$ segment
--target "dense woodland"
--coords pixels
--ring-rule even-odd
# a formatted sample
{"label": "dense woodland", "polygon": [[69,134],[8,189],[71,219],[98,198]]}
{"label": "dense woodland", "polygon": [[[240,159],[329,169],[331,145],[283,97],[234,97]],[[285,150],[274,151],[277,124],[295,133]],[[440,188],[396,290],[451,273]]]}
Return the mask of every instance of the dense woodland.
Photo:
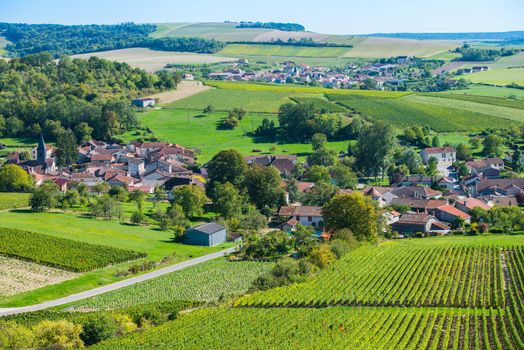
{"label": "dense woodland", "polygon": [[22,24],[0,23],[0,34],[13,43],[5,47],[12,57],[22,57],[31,54],[43,52],[49,52],[54,56],[75,54],[98,51],[117,49],[140,46],[148,38],[149,34],[156,30],[156,25],[127,23],[114,25],[68,25],[46,24]]}
{"label": "dense woodland", "polygon": [[215,53],[223,48],[225,44],[218,41],[199,38],[167,38],[153,39],[148,36],[156,30],[156,25],[127,23],[115,25],[67,25],[44,24],[40,25],[0,23],[0,35],[6,37],[11,43],[6,48],[11,57],[22,57],[32,54],[43,52],[50,52],[56,59],[60,56],[135,47],[146,47],[156,50],[182,52]]}
{"label": "dense woodland", "polygon": [[454,51],[461,54],[461,56],[455,60],[466,61],[492,61],[499,57],[510,56],[516,54],[519,50],[501,48],[500,50],[496,49],[482,49],[472,48],[469,44],[465,44],[460,48],[458,48]]}
{"label": "dense woodland", "polygon": [[305,27],[302,25],[294,23],[288,23],[266,22],[268,23],[260,22],[241,22],[236,28],[253,28],[272,29],[286,31],[305,31]]}
{"label": "dense woodland", "polygon": [[8,62],[0,60],[0,136],[35,136],[43,132],[48,140],[54,140],[66,130],[71,130],[78,142],[94,138],[107,139],[124,130],[134,127],[137,123],[134,112],[130,105],[131,97],[174,88],[176,84],[174,76],[163,71],[156,74],[149,74],[142,70],[133,68],[126,64],[109,61],[94,57],[86,60],[63,57],[56,63],[50,54],[43,53],[19,59],[13,59]]}

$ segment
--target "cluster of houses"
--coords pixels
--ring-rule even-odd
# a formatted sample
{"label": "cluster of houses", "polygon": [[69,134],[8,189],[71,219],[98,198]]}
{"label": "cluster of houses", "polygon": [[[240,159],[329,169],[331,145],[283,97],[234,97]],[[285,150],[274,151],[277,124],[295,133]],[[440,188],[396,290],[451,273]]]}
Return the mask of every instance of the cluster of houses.
{"label": "cluster of houses", "polygon": [[65,169],[58,169],[53,147],[45,143],[41,136],[38,146],[34,148],[32,160],[25,160],[22,153],[14,152],[7,156],[6,164],[17,164],[33,175],[37,186],[48,180],[54,181],[62,191],[66,191],[72,184],[82,183],[91,188],[103,182],[107,182],[110,186],[121,186],[130,191],[141,191],[147,193],[153,193],[156,187],[161,187],[169,191],[174,187],[182,185],[188,185],[205,186],[205,179],[199,174],[194,173],[190,168],[195,164],[195,158],[194,151],[179,145],[162,142],[146,142],[142,143],[134,141],[121,145],[92,140],[78,147],[78,160],[73,167]]}
{"label": "cluster of houses", "polygon": [[327,88],[353,88],[363,83],[366,79],[370,79],[374,80],[379,88],[383,87],[385,83],[396,85],[403,83],[408,77],[399,74],[404,74],[404,68],[410,63],[410,57],[405,56],[401,56],[396,59],[396,63],[370,63],[359,66],[353,65],[342,68],[329,68],[321,66],[310,66],[306,64],[300,64],[290,61],[280,63],[276,63],[272,69],[266,69],[256,72],[243,70],[241,65],[236,65],[220,72],[210,73],[208,77],[215,80],[244,81],[249,81],[266,82],[280,84],[294,83],[295,84],[317,84]]}
{"label": "cluster of houses", "polygon": [[[471,211],[476,207],[489,211],[493,206],[519,206],[519,196],[524,195],[524,179],[501,178],[505,166],[502,158],[488,158],[480,160],[472,160],[465,163],[471,175],[459,180],[449,169],[456,160],[456,151],[451,147],[426,148],[420,153],[425,164],[432,158],[437,159],[441,174],[436,176],[417,175],[405,176],[390,186],[368,186],[359,190],[384,209],[385,223],[391,227],[391,231],[403,236],[411,236],[417,233],[432,235],[441,235],[449,233],[459,223],[469,223],[471,219]],[[303,206],[299,203],[289,203],[281,208],[278,214],[282,221],[282,230],[293,231],[299,225],[313,226],[321,232],[324,225],[321,207],[311,206]],[[298,182],[298,190],[306,195],[316,184],[308,182]],[[351,190],[341,190],[342,192],[350,194]],[[287,186],[284,180],[283,187]]]}
{"label": "cluster of houses", "polygon": [[488,66],[474,66],[470,68],[459,68],[457,71],[458,74],[469,74],[487,71],[489,71],[492,69]]}

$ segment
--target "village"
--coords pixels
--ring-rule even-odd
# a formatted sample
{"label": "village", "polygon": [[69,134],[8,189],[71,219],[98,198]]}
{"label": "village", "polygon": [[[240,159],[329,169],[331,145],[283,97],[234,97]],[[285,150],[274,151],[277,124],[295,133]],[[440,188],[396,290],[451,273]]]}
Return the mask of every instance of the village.
{"label": "village", "polygon": [[[352,189],[339,189],[338,193],[347,194],[359,191],[374,201],[378,207],[382,208],[386,229],[398,238],[416,236],[445,235],[456,230],[463,230],[471,221],[471,212],[476,208],[488,210],[495,206],[518,206],[524,196],[524,179],[502,178],[506,165],[502,158],[487,158],[465,162],[469,175],[459,178],[455,169],[456,151],[453,147],[433,147],[422,149],[420,155],[424,165],[436,159],[439,176],[415,175],[404,176],[388,186],[372,186],[359,183]],[[149,196],[159,189],[165,193],[167,199],[173,199],[173,190],[182,186],[196,186],[204,189],[208,180],[207,163],[198,168],[194,151],[177,144],[162,142],[129,142],[123,145],[92,140],[78,147],[78,161],[74,166],[61,169],[56,165],[55,150],[41,136],[38,146],[32,150],[32,160],[23,160],[20,153],[14,152],[8,156],[6,163],[19,165],[34,178],[36,187],[47,181],[53,181],[63,193],[81,183],[94,192],[98,184],[105,183],[112,187],[121,187],[130,192],[139,191]],[[299,193],[304,196],[315,189],[316,183],[292,178],[296,168],[308,168],[309,164],[300,162],[296,155],[260,155],[243,157],[248,166],[274,167],[281,176],[281,186],[285,193],[285,202],[270,220],[269,226],[291,233],[301,226],[310,226],[314,228],[316,236],[323,239],[329,239],[329,233],[324,231],[324,220],[321,206],[308,206],[292,200],[288,191],[290,181],[295,181]],[[204,232],[210,228],[220,233],[220,239],[196,240],[197,244],[214,245],[226,242],[226,227],[212,223],[201,228]]]}

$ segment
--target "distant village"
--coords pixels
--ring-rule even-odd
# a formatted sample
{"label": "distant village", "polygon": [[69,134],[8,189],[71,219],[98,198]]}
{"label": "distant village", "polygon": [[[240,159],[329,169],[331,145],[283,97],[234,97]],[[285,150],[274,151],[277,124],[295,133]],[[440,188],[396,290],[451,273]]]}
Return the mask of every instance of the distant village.
{"label": "distant village", "polygon": [[[339,190],[342,194],[359,191],[373,199],[381,208],[387,208],[384,213],[385,219],[391,230],[401,237],[422,233],[429,235],[440,235],[447,234],[456,228],[457,222],[470,223],[471,211],[476,207],[488,210],[495,206],[517,206],[524,196],[524,179],[511,179],[502,177],[505,167],[505,160],[500,158],[487,158],[465,162],[470,174],[460,180],[453,165],[456,160],[456,150],[452,147],[434,147],[422,149],[420,156],[426,165],[432,158],[438,160],[438,176],[415,175],[406,176],[386,187],[360,185],[354,190]],[[129,142],[123,145],[92,140],[78,147],[78,163],[66,169],[58,169],[54,155],[55,151],[41,136],[38,146],[32,150],[33,160],[23,160],[20,153],[14,152],[8,156],[6,163],[19,165],[34,177],[37,186],[46,181],[54,181],[63,192],[81,182],[91,189],[99,183],[105,182],[112,186],[120,186],[129,191],[154,192],[156,187],[163,189],[169,196],[175,187],[187,185],[205,187],[207,175],[206,166],[197,167],[194,151],[180,145],[163,142]],[[323,230],[322,207],[306,206],[290,200],[290,196],[286,192],[286,205],[281,207],[275,219],[283,230],[294,231],[298,225],[313,226],[320,234],[327,235]],[[286,190],[293,170],[296,166],[309,167],[293,155],[260,155],[244,157],[247,165],[273,166],[279,171],[282,179],[281,186]],[[299,181],[297,185],[299,193],[306,194],[315,187],[315,183]]]}
{"label": "distant village", "polygon": [[[207,78],[214,80],[262,82],[280,84],[294,84],[313,85],[337,89],[354,89],[362,86],[366,89],[384,89],[388,87],[394,89],[407,82],[422,78],[423,73],[419,66],[420,60],[409,56],[401,56],[389,59],[384,62],[370,62],[349,65],[341,68],[331,68],[315,65],[300,64],[290,61],[274,63],[272,68],[255,71],[245,68],[249,63],[247,59],[238,60],[232,67],[219,72],[208,73]],[[446,79],[447,83],[453,86],[457,84],[456,80]],[[183,78],[193,80],[193,74],[186,74]]]}

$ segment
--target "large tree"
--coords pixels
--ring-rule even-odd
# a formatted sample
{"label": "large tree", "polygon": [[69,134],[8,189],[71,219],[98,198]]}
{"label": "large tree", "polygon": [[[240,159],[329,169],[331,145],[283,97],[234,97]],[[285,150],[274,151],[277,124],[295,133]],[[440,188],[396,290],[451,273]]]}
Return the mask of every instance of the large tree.
{"label": "large tree", "polygon": [[57,207],[60,194],[59,188],[54,182],[50,181],[46,181],[39,187],[34,191],[30,199],[30,205],[33,210],[37,212],[41,212],[47,210]]}
{"label": "large tree", "polygon": [[231,183],[227,182],[223,184],[219,183],[218,182],[214,188],[214,195],[213,193],[215,211],[221,214],[224,218],[229,219],[233,217],[240,217],[246,205],[246,199],[244,195],[234,186]]}
{"label": "large tree", "polygon": [[247,165],[246,162],[242,156],[238,151],[232,149],[222,151],[215,155],[208,164],[207,169],[209,177],[209,182],[211,187],[216,182],[223,183],[228,182],[236,186],[240,184],[247,169]]}
{"label": "large tree", "polygon": [[330,231],[334,232],[343,229],[348,229],[352,231],[357,239],[361,241],[376,241],[378,235],[381,227],[380,220],[380,210],[376,204],[370,198],[365,196],[362,193],[356,192],[351,194],[344,194],[335,196],[323,209],[323,215],[325,222],[326,228]]}
{"label": "large tree", "polygon": [[376,123],[363,129],[359,137],[355,152],[356,162],[356,166],[364,175],[377,177],[380,174],[384,175],[384,171],[387,165],[388,159],[394,149],[395,143],[395,133],[392,127],[388,124],[380,122],[376,122]]}
{"label": "large tree", "polygon": [[251,200],[251,202],[255,204],[258,209],[275,209],[283,202],[284,191],[281,185],[281,178],[278,170],[272,166],[267,167],[255,165],[251,167],[246,173],[243,184]]}
{"label": "large tree", "polygon": [[76,138],[74,133],[69,129],[64,131],[59,134],[56,140],[57,156],[57,161],[58,165],[63,167],[71,165],[76,163],[78,158],[78,150],[76,144]]}
{"label": "large tree", "polygon": [[486,157],[496,157],[500,156],[501,152],[502,141],[500,137],[496,135],[492,134],[490,135],[489,135],[483,140],[483,144],[484,148],[483,153]]}
{"label": "large tree", "polygon": [[204,206],[208,200],[203,189],[197,186],[186,185],[178,187],[173,190],[173,204],[178,204],[183,210],[186,216],[190,218],[194,218],[202,216],[204,212]]}
{"label": "large tree", "polygon": [[19,166],[14,164],[8,164],[0,168],[0,192],[27,192],[32,190],[34,186],[34,182],[32,177],[25,171]]}

